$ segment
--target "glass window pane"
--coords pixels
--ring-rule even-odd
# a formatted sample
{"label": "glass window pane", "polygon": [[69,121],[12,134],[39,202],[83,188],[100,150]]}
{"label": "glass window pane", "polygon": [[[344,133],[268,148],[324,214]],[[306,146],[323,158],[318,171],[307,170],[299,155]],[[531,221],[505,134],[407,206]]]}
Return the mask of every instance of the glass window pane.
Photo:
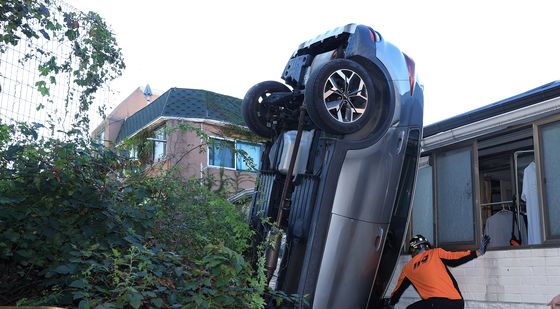
{"label": "glass window pane", "polygon": [[434,239],[433,230],[433,205],[432,182],[432,168],[429,164],[418,169],[418,173],[413,203],[413,225],[412,227],[413,235],[420,234],[428,238],[432,243]]}
{"label": "glass window pane", "polygon": [[97,142],[100,144],[104,144],[105,137],[103,128],[98,134],[97,138]]}
{"label": "glass window pane", "polygon": [[558,155],[560,152],[560,122],[556,122],[542,127],[541,132],[543,169],[542,167],[545,193],[545,203],[546,211],[548,215],[546,219],[547,227],[547,235],[550,237],[559,237],[560,235],[560,211],[560,190],[557,189],[560,188],[560,156]]}
{"label": "glass window pane", "polygon": [[262,152],[260,144],[254,144],[242,142],[237,142],[237,150],[240,151],[237,155],[237,164],[236,166],[238,170],[247,170],[254,171],[258,170],[260,165],[261,153]]}
{"label": "glass window pane", "polygon": [[165,150],[166,144],[165,142],[155,141],[154,144],[154,161],[158,161],[164,157],[165,155]]}
{"label": "glass window pane", "polygon": [[216,139],[211,139],[208,147],[209,149],[209,165],[223,167],[234,168],[234,144],[232,141],[228,141]]}
{"label": "glass window pane", "polygon": [[153,131],[153,136],[153,161],[156,162],[164,158],[164,157],[166,153],[166,141],[165,126],[163,126]]}
{"label": "glass window pane", "polygon": [[163,127],[160,128],[154,131],[154,137],[155,139],[164,140],[166,139],[165,128]]}
{"label": "glass window pane", "polygon": [[129,153],[129,157],[130,159],[134,159],[134,160],[138,159],[138,147],[134,145],[134,146],[131,147]]}
{"label": "glass window pane", "polygon": [[474,241],[474,218],[472,172],[472,147],[443,152],[437,156],[436,175],[436,186],[438,239],[440,243],[459,242],[470,242]]}

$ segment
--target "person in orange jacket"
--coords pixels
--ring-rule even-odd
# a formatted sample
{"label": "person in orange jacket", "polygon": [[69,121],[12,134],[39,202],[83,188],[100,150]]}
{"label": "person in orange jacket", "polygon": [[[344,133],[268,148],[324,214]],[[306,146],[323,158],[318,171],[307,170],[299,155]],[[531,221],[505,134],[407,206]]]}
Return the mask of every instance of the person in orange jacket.
{"label": "person in orange jacket", "polygon": [[452,252],[439,248],[433,248],[427,239],[421,235],[416,235],[410,240],[409,248],[413,258],[404,266],[396,286],[392,293],[390,298],[386,298],[382,300],[382,305],[391,307],[398,302],[404,291],[412,284],[422,299],[408,306],[407,309],[437,308],[456,309],[464,309],[464,301],[457,283],[455,279],[449,271],[447,267],[453,267],[461,265],[485,253],[487,246],[490,241],[490,237],[486,235],[482,238],[481,244],[479,249],[466,251]]}

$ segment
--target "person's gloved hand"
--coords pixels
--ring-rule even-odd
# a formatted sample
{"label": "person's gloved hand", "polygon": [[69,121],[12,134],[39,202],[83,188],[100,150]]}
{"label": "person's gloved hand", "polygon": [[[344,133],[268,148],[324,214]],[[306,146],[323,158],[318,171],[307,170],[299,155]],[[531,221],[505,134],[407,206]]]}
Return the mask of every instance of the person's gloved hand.
{"label": "person's gloved hand", "polygon": [[487,247],[490,242],[491,239],[490,236],[486,235],[484,235],[481,240],[480,249],[479,247],[480,254],[481,256],[485,254]]}
{"label": "person's gloved hand", "polygon": [[380,307],[383,308],[393,308],[393,303],[392,303],[390,298],[382,298],[380,301]]}

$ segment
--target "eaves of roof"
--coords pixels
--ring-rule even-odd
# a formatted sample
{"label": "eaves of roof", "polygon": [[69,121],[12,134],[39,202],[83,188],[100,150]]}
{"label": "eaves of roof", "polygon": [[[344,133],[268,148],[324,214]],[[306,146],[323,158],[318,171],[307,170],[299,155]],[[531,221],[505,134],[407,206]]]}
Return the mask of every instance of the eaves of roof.
{"label": "eaves of roof", "polygon": [[116,139],[116,144],[145,128],[158,119],[205,119],[218,122],[239,125],[245,125],[241,113],[241,99],[204,90],[179,88],[171,88],[151,103],[125,120]]}

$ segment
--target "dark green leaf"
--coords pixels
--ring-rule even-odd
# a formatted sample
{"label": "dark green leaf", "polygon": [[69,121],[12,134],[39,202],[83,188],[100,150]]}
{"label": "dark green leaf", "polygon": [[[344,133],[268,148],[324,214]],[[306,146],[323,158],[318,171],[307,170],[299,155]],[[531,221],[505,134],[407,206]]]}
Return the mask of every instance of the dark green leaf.
{"label": "dark green leaf", "polygon": [[55,268],[54,270],[56,273],[63,274],[68,274],[73,273],[75,269],[75,265],[73,264],[68,264],[66,265],[61,265]]}
{"label": "dark green leaf", "polygon": [[182,276],[184,272],[182,267],[176,267],[174,271],[175,271],[175,274],[179,277],[181,277]]}
{"label": "dark green leaf", "polygon": [[142,295],[136,292],[132,292],[127,295],[127,299],[130,305],[134,308],[139,308],[141,304],[143,298]]}
{"label": "dark green leaf", "polygon": [[153,298],[157,297],[157,294],[152,291],[147,291],[143,292],[143,295],[147,297]]}
{"label": "dark green leaf", "polygon": [[20,235],[12,230],[13,229],[8,229],[8,230],[4,232],[2,236],[4,237],[12,242],[16,242],[20,237]]}
{"label": "dark green leaf", "polygon": [[90,307],[89,301],[88,301],[84,299],[82,299],[79,303],[79,304],[78,308],[81,309],[89,309]]}
{"label": "dark green leaf", "polygon": [[25,200],[25,196],[12,197],[0,196],[0,205],[11,205],[19,203]]}
{"label": "dark green leaf", "polygon": [[67,30],[65,34],[67,38],[71,41],[75,40],[77,38],[78,34],[79,33],[75,30]]}
{"label": "dark green leaf", "polygon": [[155,307],[160,308],[164,307],[165,306],[164,301],[160,298],[154,298],[156,299],[152,299],[151,302]]}
{"label": "dark green leaf", "polygon": [[30,250],[28,250],[22,249],[24,250],[17,250],[16,253],[17,254],[21,256],[22,257],[27,258],[31,258],[33,254],[34,253]]}
{"label": "dark green leaf", "polygon": [[41,81],[36,82],[35,85],[37,86],[37,90],[41,93],[42,96],[46,96],[50,94],[48,87],[46,86],[46,82],[41,80]]}
{"label": "dark green leaf", "polygon": [[80,288],[79,289],[86,287],[84,286],[87,286],[87,281],[84,279],[80,279],[73,281],[70,283],[70,287]]}
{"label": "dark green leaf", "polygon": [[236,272],[240,272],[242,269],[245,262],[242,256],[237,254],[236,253],[235,258],[234,265]]}

